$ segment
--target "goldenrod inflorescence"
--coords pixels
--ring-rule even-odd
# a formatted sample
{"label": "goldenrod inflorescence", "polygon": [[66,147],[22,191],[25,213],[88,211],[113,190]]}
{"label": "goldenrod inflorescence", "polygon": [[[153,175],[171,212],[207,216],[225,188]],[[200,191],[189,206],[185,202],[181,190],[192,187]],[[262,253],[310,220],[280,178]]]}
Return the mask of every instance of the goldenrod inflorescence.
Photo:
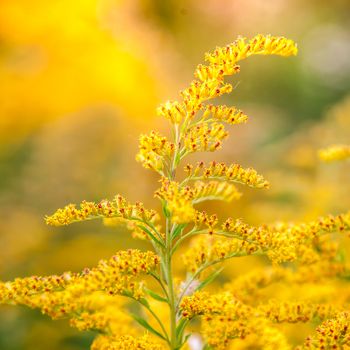
{"label": "goldenrod inflorescence", "polygon": [[[346,300],[350,300],[350,293],[344,293],[344,299],[332,302],[332,290],[311,294],[321,282],[347,280],[350,269],[341,258],[334,234],[348,232],[350,228],[350,213],[333,216],[329,215],[307,223],[281,223],[252,226],[237,218],[222,219],[219,215],[198,210],[196,205],[211,200],[230,202],[242,196],[236,184],[258,189],[269,189],[269,182],[253,168],[245,168],[238,164],[227,164],[215,161],[184,165],[185,176],[181,179],[177,170],[186,156],[196,152],[213,152],[221,148],[229,134],[226,127],[247,122],[248,118],[238,107],[208,103],[213,99],[233,90],[232,84],[224,82],[225,76],[238,74],[240,70],[238,62],[253,55],[276,55],[285,57],[296,55],[298,49],[292,40],[268,35],[258,35],[249,40],[240,37],[230,45],[219,47],[206,55],[207,64],[196,67],[195,80],[182,91],[179,101],[167,101],[158,108],[158,114],[169,120],[173,137],[169,138],[155,131],[140,136],[137,161],[160,175],[160,186],[153,194],[161,203],[161,212],[147,209],[140,203],[130,204],[120,194],[111,201],[84,202],[78,207],[71,204],[45,218],[48,225],[59,226],[94,219],[102,219],[106,225],[126,224],[136,238],[147,238],[154,250],[145,252],[134,250],[120,251],[108,260],[101,260],[96,267],[77,273],[67,272],[59,276],[18,278],[11,282],[0,283],[0,303],[21,304],[40,309],[53,318],[68,317],[72,326],[80,330],[93,330],[99,333],[92,345],[92,350],[152,349],[157,350],[168,348],[179,350],[186,347],[191,333],[198,333],[205,349],[226,349],[243,341],[239,348],[270,349],[292,349],[287,336],[278,325],[284,323],[323,322],[301,347],[307,349],[342,349],[349,344],[349,314],[346,310]],[[221,286],[213,293],[202,290],[220,275],[220,265],[227,260],[252,255],[266,255],[273,263],[269,269],[253,271]],[[327,160],[348,158],[347,148],[343,146],[321,152],[321,158]],[[182,251],[182,261],[187,276],[174,277],[174,259],[178,251]],[[265,291],[277,285],[288,286],[285,301],[279,295],[271,296]],[[313,297],[307,298],[306,287]]]}

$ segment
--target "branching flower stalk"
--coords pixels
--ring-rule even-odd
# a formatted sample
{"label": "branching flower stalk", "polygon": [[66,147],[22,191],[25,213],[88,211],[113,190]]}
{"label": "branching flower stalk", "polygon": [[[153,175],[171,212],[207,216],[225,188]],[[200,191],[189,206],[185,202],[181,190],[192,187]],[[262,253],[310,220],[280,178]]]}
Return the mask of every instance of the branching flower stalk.
{"label": "branching flower stalk", "polygon": [[[241,293],[245,290],[254,295],[254,290],[282,280],[288,283],[305,283],[310,280],[343,276],[347,271],[338,261],[332,245],[328,246],[324,240],[331,233],[346,232],[350,227],[350,213],[324,217],[309,223],[264,225],[255,227],[233,218],[220,221],[217,215],[199,211],[194,207],[198,203],[211,200],[232,201],[241,197],[236,184],[267,190],[269,182],[253,168],[245,168],[240,165],[211,162],[184,165],[185,177],[178,180],[177,170],[187,155],[197,152],[213,152],[221,148],[228,134],[224,126],[245,123],[248,117],[238,108],[209,104],[210,100],[232,91],[232,85],[224,82],[225,76],[237,74],[240,69],[238,62],[253,55],[277,55],[286,57],[296,55],[297,49],[294,41],[281,37],[258,35],[250,40],[240,38],[225,47],[219,47],[206,55],[207,65],[199,65],[195,73],[196,79],[182,92],[180,101],[169,101],[159,107],[158,114],[170,121],[172,135],[170,139],[155,131],[141,136],[136,160],[160,175],[160,188],[155,191],[155,197],[161,201],[162,213],[147,209],[140,203],[130,204],[120,194],[111,201],[103,200],[98,203],[83,201],[79,207],[71,204],[47,217],[47,224],[57,226],[93,219],[103,219],[106,225],[126,225],[134,237],[149,240],[154,251],[144,252],[133,250],[117,252],[111,259],[100,261],[97,267],[77,273],[67,272],[60,276],[39,277],[34,276],[0,284],[0,303],[21,304],[40,309],[53,318],[67,317],[72,325],[81,330],[95,330],[100,334],[91,346],[93,350],[137,349],[162,349],[181,350],[192,332],[192,319],[201,319],[200,332],[203,338],[203,349],[225,349],[230,340],[257,334],[262,348],[288,349],[287,341],[273,323],[302,322],[332,318],[321,327],[329,327],[336,322],[342,344],[350,338],[340,328],[349,315],[341,308],[304,302],[284,304],[268,301],[256,306],[250,298]],[[226,260],[254,254],[269,256],[275,269],[269,277],[260,280],[254,276],[238,281],[217,294],[210,295],[202,290],[220,274],[222,268],[216,266]],[[188,275],[181,283],[177,282],[173,269],[173,262],[180,247],[188,247],[182,258]],[[283,262],[299,262],[295,273],[276,266]],[[140,311],[133,314],[129,311],[127,302],[140,304]],[[319,340],[318,335],[305,344],[306,349]],[[159,288],[149,287],[152,278]],[[157,307],[156,302],[166,305],[167,309]],[[260,287],[253,286],[251,281],[258,281]]]}

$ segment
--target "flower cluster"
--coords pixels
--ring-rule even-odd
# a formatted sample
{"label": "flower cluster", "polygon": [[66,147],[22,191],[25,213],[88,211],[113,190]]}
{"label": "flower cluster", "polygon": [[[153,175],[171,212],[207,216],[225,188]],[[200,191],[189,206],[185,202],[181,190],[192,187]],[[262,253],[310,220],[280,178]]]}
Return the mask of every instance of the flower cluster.
{"label": "flower cluster", "polygon": [[92,345],[91,350],[131,350],[135,349],[140,350],[162,350],[163,348],[162,344],[155,342],[147,333],[141,337],[136,337],[129,335],[118,336],[116,337],[100,336],[96,339]]}
{"label": "flower cluster", "polygon": [[243,304],[234,298],[230,292],[226,292],[218,294],[210,295],[205,292],[196,292],[193,296],[185,296],[180,306],[181,307],[182,315],[187,318],[192,318],[196,316],[207,316],[209,317],[216,314],[224,315],[226,314],[230,314],[231,318],[235,319],[240,318],[248,318],[252,311],[251,308],[247,307]]}
{"label": "flower cluster", "polygon": [[[34,276],[0,284],[0,301],[3,303],[13,303],[26,305],[33,308],[40,308],[42,312],[48,314],[53,318],[57,318],[78,313],[81,314],[90,308],[91,302],[95,302],[100,298],[97,293],[93,296],[90,295],[97,292],[104,292],[109,296],[121,294],[131,296],[132,298],[139,299],[143,296],[143,282],[138,282],[136,278],[142,274],[146,274],[150,273],[156,269],[160,262],[159,257],[152,252],[148,252],[144,253],[137,250],[130,250],[126,251],[121,251],[108,260],[101,260],[96,268],[86,269],[80,274],[65,273],[61,276],[38,277]],[[87,319],[92,325],[98,323],[104,323],[109,321],[105,319],[106,315],[98,316],[89,317],[86,314]],[[80,323],[76,323],[80,328],[84,327]]]}
{"label": "flower cluster", "polygon": [[157,171],[161,174],[167,161],[169,161],[174,152],[175,148],[174,144],[168,141],[166,137],[160,135],[159,133],[153,131],[148,135],[141,135],[139,145],[139,152],[136,157],[137,161],[141,162],[144,167]]}
{"label": "flower cluster", "polygon": [[234,185],[228,183],[224,183],[216,181],[204,182],[198,181],[193,184],[193,186],[182,186],[178,183],[174,181],[170,181],[166,178],[162,178],[161,183],[161,188],[155,192],[155,197],[159,198],[166,204],[166,208],[172,215],[172,222],[180,224],[195,221],[196,213],[193,205],[208,200],[220,200],[229,202],[240,198],[241,194]]}
{"label": "flower cluster", "polygon": [[209,104],[204,107],[204,111],[201,119],[208,121],[208,119],[212,118],[215,120],[224,122],[231,125],[245,123],[247,122],[248,118],[242,111],[235,107],[228,107],[224,105],[214,106],[216,105]]}
{"label": "flower cluster", "polygon": [[233,182],[247,185],[251,187],[258,188],[268,188],[269,184],[262,175],[258,174],[253,168],[244,168],[238,164],[227,165],[224,163],[217,163],[213,161],[207,166],[202,162],[198,163],[196,167],[194,167],[191,165],[186,165],[185,170],[188,176],[188,180],[201,179],[213,179],[222,181]]}
{"label": "flower cluster", "polygon": [[308,337],[302,349],[343,349],[350,346],[350,331],[349,327],[350,323],[350,312],[341,312],[334,318],[330,320],[327,320],[317,327],[316,334],[315,336]]}
{"label": "flower cluster", "polygon": [[180,124],[182,121],[186,116],[186,110],[184,105],[176,101],[170,102],[172,101],[167,101],[166,103],[161,105],[157,110],[158,114],[159,115],[166,118],[166,119],[170,120],[171,123],[176,124]]}
{"label": "flower cluster", "polygon": [[130,334],[132,329],[134,326],[131,316],[122,310],[126,305],[126,299],[112,295],[108,295],[102,292],[93,292],[93,293],[81,296],[82,297],[76,299],[76,304],[80,304],[75,313],[71,315],[70,325],[81,331],[96,330],[107,333],[111,333]]}
{"label": "flower cluster", "polygon": [[[335,216],[330,215],[308,223],[294,224],[279,223],[274,225],[270,225],[255,227],[245,224],[240,220],[227,219],[222,226],[223,232],[230,234],[235,238],[241,239],[250,243],[255,244],[264,251],[266,251],[271,260],[275,262],[290,261],[294,260],[302,255],[302,251],[305,254],[311,253],[311,250],[304,248],[310,246],[313,239],[323,234],[334,232],[350,231],[350,213]],[[308,259],[304,255],[303,259]]]}
{"label": "flower cluster", "polygon": [[224,124],[214,122],[212,123],[203,122],[190,128],[186,134],[184,140],[184,147],[187,153],[190,153],[200,151],[207,151],[212,152],[218,150],[222,146],[222,141],[228,137],[228,133],[225,129]]}
{"label": "flower cluster", "polygon": [[295,43],[291,40],[281,37],[274,37],[269,35],[265,36],[260,34],[248,41],[244,38],[240,37],[233,43],[224,47],[218,47],[213,52],[206,54],[206,60],[210,62],[210,66],[218,69],[219,76],[214,77],[217,79],[224,75],[230,75],[234,72],[237,72],[236,63],[252,55],[270,55],[289,56],[297,54],[297,49]]}
{"label": "flower cluster", "polygon": [[125,198],[119,195],[117,195],[112,201],[104,200],[98,203],[83,201],[78,209],[73,203],[68,205],[62,209],[58,209],[53,215],[46,217],[46,223],[49,225],[58,226],[67,225],[76,222],[101,218],[120,218],[128,220],[132,220],[151,223],[157,218],[157,213],[153,210],[149,210],[145,209],[142,203],[137,203],[133,205],[126,202]]}
{"label": "flower cluster", "polygon": [[[321,304],[314,304],[307,302],[281,302],[277,300],[271,300],[265,304],[261,304],[255,307],[243,303],[234,297],[232,293],[226,291],[218,294],[210,295],[204,292],[197,292],[191,296],[186,296],[181,304],[181,308],[183,316],[190,319],[200,317],[202,321],[203,333],[211,346],[216,349],[225,349],[229,341],[236,338],[244,339],[249,336],[263,331],[258,327],[262,325],[269,330],[268,334],[278,334],[278,330],[274,328],[274,324],[279,323],[304,323],[319,319],[323,320],[329,318],[336,317],[340,312],[338,308],[331,305]],[[283,340],[284,348],[290,348],[282,336],[278,336],[278,339]],[[331,327],[336,328],[333,321]],[[266,342],[267,338],[262,341]],[[328,331],[328,334],[333,331]],[[273,341],[273,338],[268,341]]]}

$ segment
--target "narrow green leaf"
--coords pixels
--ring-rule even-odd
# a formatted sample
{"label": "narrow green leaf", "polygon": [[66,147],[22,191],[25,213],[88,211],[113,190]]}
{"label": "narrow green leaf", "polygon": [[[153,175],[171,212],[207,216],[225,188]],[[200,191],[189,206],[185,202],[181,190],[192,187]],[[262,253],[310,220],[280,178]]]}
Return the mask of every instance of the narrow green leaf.
{"label": "narrow green leaf", "polygon": [[150,306],[147,300],[148,299],[142,298],[141,298],[137,300],[139,301],[139,302],[147,308],[151,307]]}
{"label": "narrow green leaf", "polygon": [[224,268],[220,268],[212,273],[199,284],[198,287],[196,287],[195,291],[201,290],[202,289],[212,282],[221,272],[223,269]]}
{"label": "narrow green leaf", "polygon": [[139,324],[150,332],[164,340],[167,341],[167,339],[160,333],[151,326],[146,320],[141,317],[138,316],[134,314],[131,314],[135,321],[139,323]]}
{"label": "narrow green leaf", "polygon": [[186,226],[186,224],[181,224],[177,226],[174,231],[172,235],[172,239],[174,239],[182,233],[182,231]]}
{"label": "narrow green leaf", "polygon": [[175,160],[175,165],[177,166],[179,163],[181,159],[181,155],[179,151],[176,155]]}
{"label": "narrow green leaf", "polygon": [[144,288],[145,292],[149,295],[154,299],[158,301],[159,301],[163,302],[168,303],[168,300],[167,299],[163,297],[151,290],[146,288]]}
{"label": "narrow green leaf", "polygon": [[141,225],[138,224],[137,226],[145,232],[149,237],[149,238],[164,248],[165,247],[163,243],[152,234],[150,230],[148,230],[145,226]]}
{"label": "narrow green leaf", "polygon": [[188,322],[188,319],[183,318],[179,323],[176,329],[176,334],[177,338],[180,338],[181,340],[183,332]]}

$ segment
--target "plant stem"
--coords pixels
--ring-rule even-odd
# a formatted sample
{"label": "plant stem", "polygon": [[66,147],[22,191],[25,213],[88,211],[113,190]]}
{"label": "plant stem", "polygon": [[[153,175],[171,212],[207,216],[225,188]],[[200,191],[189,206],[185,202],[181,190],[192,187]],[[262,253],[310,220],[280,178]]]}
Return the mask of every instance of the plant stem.
{"label": "plant stem", "polygon": [[166,238],[165,261],[165,267],[166,279],[168,290],[167,292],[168,296],[169,305],[170,313],[170,339],[171,349],[176,349],[177,344],[176,329],[176,304],[174,287],[173,283],[172,264],[172,253],[171,255],[172,247],[172,242],[171,235],[172,233],[170,227],[170,220],[168,217],[166,220]]}
{"label": "plant stem", "polygon": [[[171,217],[166,217],[166,238],[164,254],[165,266],[165,274],[167,285],[168,290],[167,291],[169,307],[170,315],[170,346],[172,350],[176,349],[178,345],[178,341],[176,333],[177,326],[176,311],[176,306],[177,302],[175,294],[173,281],[172,262],[172,253],[173,245],[172,238],[174,226],[171,228]],[[178,154],[180,146],[181,134],[179,131],[179,126],[175,124],[174,128],[175,148],[175,152],[171,161],[169,176],[169,180],[174,180],[176,172]]]}

